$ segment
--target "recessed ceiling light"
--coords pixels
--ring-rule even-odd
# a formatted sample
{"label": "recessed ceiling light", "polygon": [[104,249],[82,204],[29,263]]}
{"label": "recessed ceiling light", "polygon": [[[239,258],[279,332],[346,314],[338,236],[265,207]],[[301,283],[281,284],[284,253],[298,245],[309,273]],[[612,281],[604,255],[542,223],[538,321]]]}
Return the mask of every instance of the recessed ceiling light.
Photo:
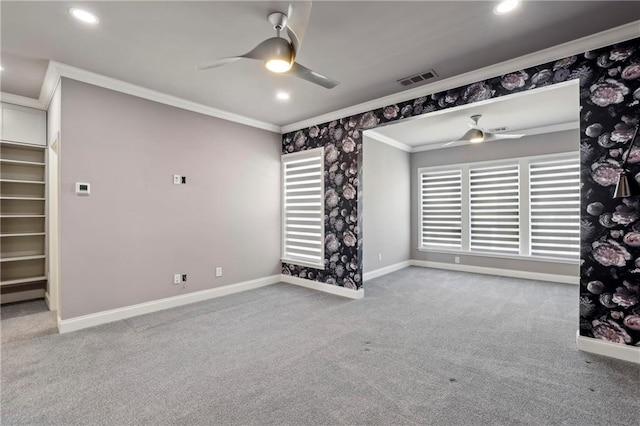
{"label": "recessed ceiling light", "polygon": [[290,99],[290,97],[289,93],[281,91],[276,93],[276,98],[280,100],[286,100]]}
{"label": "recessed ceiling light", "polygon": [[494,9],[494,13],[499,15],[506,14],[514,10],[519,6],[520,2],[520,0],[504,0],[499,3]]}
{"label": "recessed ceiling light", "polygon": [[91,13],[87,11],[81,9],[75,8],[71,8],[69,11],[70,14],[77,19],[85,23],[92,24],[97,24],[99,21],[97,17]]}

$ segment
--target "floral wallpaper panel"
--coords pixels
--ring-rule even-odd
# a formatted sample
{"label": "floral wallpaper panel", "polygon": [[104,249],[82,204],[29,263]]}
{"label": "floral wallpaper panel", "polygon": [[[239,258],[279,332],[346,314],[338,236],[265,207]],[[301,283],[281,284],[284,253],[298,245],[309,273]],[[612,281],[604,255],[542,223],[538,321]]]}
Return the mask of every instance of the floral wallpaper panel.
{"label": "floral wallpaper panel", "polygon": [[[283,154],[325,146],[325,270],[320,270],[283,263],[282,273],[353,289],[362,288],[361,176],[362,170],[362,131],[376,126],[435,111],[577,79],[580,87],[581,227],[580,335],[640,347],[640,199],[613,200],[612,197],[626,149],[640,120],[640,38],[625,42],[449,90],[303,129],[283,135]],[[628,166],[633,176],[640,181],[640,139],[629,155]]]}

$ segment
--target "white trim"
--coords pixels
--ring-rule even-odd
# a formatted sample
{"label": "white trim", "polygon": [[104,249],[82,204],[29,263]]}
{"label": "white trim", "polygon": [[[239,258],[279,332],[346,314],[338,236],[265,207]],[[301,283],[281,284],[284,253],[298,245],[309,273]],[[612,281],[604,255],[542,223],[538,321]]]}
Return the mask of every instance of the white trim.
{"label": "white trim", "polygon": [[368,272],[363,274],[363,281],[367,281],[408,267],[411,265],[410,260],[405,261],[394,264],[381,268]]}
{"label": "white trim", "polygon": [[365,130],[363,136],[372,138],[377,141],[391,146],[399,149],[406,152],[413,152],[414,148],[410,146],[400,142],[392,138],[375,131],[376,130]]}
{"label": "white trim", "polygon": [[50,296],[48,291],[45,291],[44,299],[47,306],[50,311],[55,311],[54,307],[52,306]]}
{"label": "white trim", "polygon": [[4,294],[0,295],[0,301],[2,304],[6,303],[10,303],[30,300],[33,299],[37,299],[45,297],[45,289],[37,289],[35,290],[29,290]]}
{"label": "white trim", "polygon": [[640,348],[632,346],[619,344],[593,338],[580,336],[578,331],[576,334],[576,347],[581,351],[592,353],[618,359],[638,364],[640,364]]}
{"label": "white trim", "polygon": [[125,319],[162,310],[229,295],[273,284],[280,282],[281,275],[274,275],[257,279],[205,290],[190,293],[114,309],[62,320],[58,315],[58,328],[60,333],[65,333]]}
{"label": "white trim", "polygon": [[325,283],[301,278],[288,275],[281,275],[281,281],[287,283],[303,287],[328,293],[353,299],[360,299],[364,297],[364,291],[361,287],[359,290],[355,290]]}
{"label": "white trim", "polygon": [[37,109],[44,110],[46,109],[41,103],[38,99],[31,98],[13,94],[4,92],[0,92],[0,100],[1,102],[15,105]]}
{"label": "white trim", "polygon": [[625,25],[594,34],[569,42],[516,58],[419,87],[407,90],[342,109],[286,125],[282,127],[282,133],[288,133],[292,131],[374,110],[382,107],[463,86],[498,76],[561,59],[638,37],[640,33],[640,20]]}
{"label": "white trim", "polygon": [[280,126],[264,122],[201,104],[170,95],[123,81],[50,60],[41,91],[39,101],[43,110],[49,105],[58,82],[62,76],[63,77],[90,84],[123,93],[160,103],[241,124],[281,134]]}
{"label": "white trim", "polygon": [[460,264],[452,264],[441,262],[418,260],[410,260],[411,266],[441,269],[474,273],[535,280],[562,283],[575,285],[579,285],[579,277],[545,273],[525,271],[486,267]]}

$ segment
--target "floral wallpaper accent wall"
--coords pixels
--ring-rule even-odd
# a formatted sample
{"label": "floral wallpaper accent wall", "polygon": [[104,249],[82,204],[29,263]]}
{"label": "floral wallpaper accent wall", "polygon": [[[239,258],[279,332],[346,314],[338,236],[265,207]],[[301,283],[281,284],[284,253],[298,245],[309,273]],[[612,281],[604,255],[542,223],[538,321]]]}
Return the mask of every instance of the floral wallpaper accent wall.
{"label": "floral wallpaper accent wall", "polygon": [[[426,113],[577,79],[580,87],[580,145],[582,169],[580,324],[580,335],[640,347],[640,199],[612,200],[613,193],[626,148],[630,142],[636,124],[640,123],[640,38],[467,85],[300,130],[283,135],[283,154],[325,146],[325,270],[320,270],[283,263],[282,268],[284,274],[354,289],[362,288],[362,235],[361,230],[362,130]],[[640,140],[638,146],[631,151],[628,163],[632,174],[640,181]]]}

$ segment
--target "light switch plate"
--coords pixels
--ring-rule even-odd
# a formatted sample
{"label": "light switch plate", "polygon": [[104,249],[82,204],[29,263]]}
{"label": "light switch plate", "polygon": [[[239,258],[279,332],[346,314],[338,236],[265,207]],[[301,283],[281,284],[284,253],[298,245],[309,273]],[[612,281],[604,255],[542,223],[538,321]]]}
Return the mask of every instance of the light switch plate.
{"label": "light switch plate", "polygon": [[77,195],[86,196],[90,195],[90,184],[88,183],[76,182],[75,187],[75,191]]}

